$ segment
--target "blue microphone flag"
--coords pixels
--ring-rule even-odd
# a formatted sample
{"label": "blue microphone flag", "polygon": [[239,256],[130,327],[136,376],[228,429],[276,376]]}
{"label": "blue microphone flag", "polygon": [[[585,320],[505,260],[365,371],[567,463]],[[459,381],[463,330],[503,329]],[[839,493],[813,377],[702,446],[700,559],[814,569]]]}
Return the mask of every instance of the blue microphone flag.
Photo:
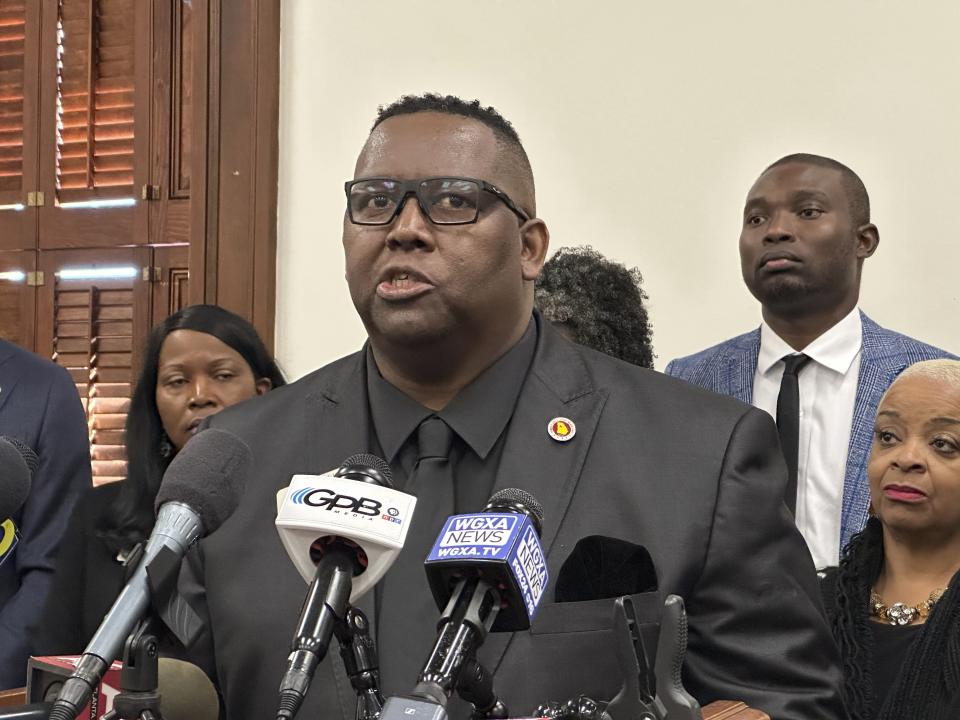
{"label": "blue microphone flag", "polygon": [[444,606],[450,595],[453,578],[475,569],[494,586],[503,585],[507,596],[522,597],[525,617],[516,620],[527,628],[537,612],[549,579],[544,553],[535,527],[528,515],[517,513],[483,512],[457,515],[448,518],[425,563],[435,597],[440,607]]}

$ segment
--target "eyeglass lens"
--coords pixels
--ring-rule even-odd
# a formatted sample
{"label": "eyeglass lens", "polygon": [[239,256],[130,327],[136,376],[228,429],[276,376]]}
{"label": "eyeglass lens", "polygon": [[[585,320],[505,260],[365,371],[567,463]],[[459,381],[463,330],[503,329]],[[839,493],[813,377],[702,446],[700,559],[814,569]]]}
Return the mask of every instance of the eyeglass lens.
{"label": "eyeglass lens", "polygon": [[[477,216],[481,190],[478,184],[471,180],[452,178],[438,178],[422,181],[417,187],[416,192],[421,208],[425,209],[430,219],[437,224],[467,223],[475,221]],[[402,182],[393,180],[374,179],[357,182],[350,187],[349,200],[352,222],[370,224],[387,224],[392,220],[407,191]]]}

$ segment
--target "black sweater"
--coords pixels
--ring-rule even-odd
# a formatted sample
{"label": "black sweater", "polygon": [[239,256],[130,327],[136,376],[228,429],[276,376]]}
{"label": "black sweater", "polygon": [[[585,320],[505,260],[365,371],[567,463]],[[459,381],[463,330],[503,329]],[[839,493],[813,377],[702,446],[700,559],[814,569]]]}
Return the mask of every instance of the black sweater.
{"label": "black sweater", "polygon": [[[851,657],[856,656],[864,669],[864,677],[871,686],[866,697],[874,699],[869,709],[849,708],[852,717],[864,720],[957,720],[960,716],[960,572],[953,577],[946,593],[934,607],[924,624],[916,627],[915,637],[900,646],[907,648],[901,657],[879,656],[874,629],[869,618],[869,602],[867,598],[854,609],[847,611],[859,613],[857,627],[862,629],[851,642],[836,633],[838,568],[829,568],[821,574],[821,588],[825,607],[846,665]],[[898,678],[887,687],[876,687],[875,679],[892,676]],[[872,578],[869,583],[871,587],[877,578]],[[872,714],[877,705],[879,710]]]}

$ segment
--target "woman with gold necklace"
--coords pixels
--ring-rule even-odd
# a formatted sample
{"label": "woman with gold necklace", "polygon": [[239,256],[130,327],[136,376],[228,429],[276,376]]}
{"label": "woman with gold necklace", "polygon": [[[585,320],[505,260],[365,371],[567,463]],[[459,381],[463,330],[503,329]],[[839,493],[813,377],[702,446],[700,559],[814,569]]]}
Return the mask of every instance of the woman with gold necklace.
{"label": "woman with gold necklace", "polygon": [[960,360],[933,360],[911,366],[889,387],[878,408],[874,441],[868,465],[872,515],[865,529],[851,540],[838,568],[827,572],[823,579],[824,598],[843,660],[845,697],[852,720],[957,720],[960,716],[960,436]]}

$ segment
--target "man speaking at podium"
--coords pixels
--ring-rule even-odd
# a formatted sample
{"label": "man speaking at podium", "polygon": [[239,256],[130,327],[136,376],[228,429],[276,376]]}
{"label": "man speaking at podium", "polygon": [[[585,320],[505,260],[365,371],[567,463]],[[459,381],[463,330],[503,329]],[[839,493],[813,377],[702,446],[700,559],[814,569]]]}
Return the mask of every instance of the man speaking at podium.
{"label": "man speaking at podium", "polygon": [[[209,634],[192,650],[216,677],[230,720],[267,717],[276,712],[277,688],[306,586],[284,552],[274,527],[275,493],[297,473],[323,473],[357,451],[377,453],[391,464],[397,487],[419,498],[404,550],[377,588],[358,603],[375,624],[385,696],[411,691],[436,632],[437,612],[421,564],[447,515],[481,509],[486,498],[501,487],[522,487],[544,505],[543,543],[552,580],[530,632],[490,635],[479,658],[495,676],[496,689],[516,717],[543,703],[582,693],[608,701],[622,684],[612,635],[613,599],[555,603],[553,584],[578,539],[600,534],[647,547],[657,569],[660,596],[641,621],[654,621],[666,593],[685,598],[691,626],[684,684],[702,704],[717,699],[743,700],[779,720],[842,719],[837,656],[821,613],[812,561],[782,502],[786,473],[770,417],[746,405],[571,344],[533,312],[534,283],[548,250],[548,227],[537,217],[532,170],[515,131],[496,111],[455,97],[404,97],[381,111],[348,181],[343,231],[347,283],[370,340],[364,348],[254,402],[225,411],[211,422],[240,434],[254,452],[253,481],[234,516],[193,553],[182,587],[206,619]],[[330,651],[320,665],[300,717],[354,718],[355,703],[338,654]],[[609,207],[596,209],[628,218],[630,189],[610,188]],[[464,707],[449,706],[452,716],[462,718]]]}

